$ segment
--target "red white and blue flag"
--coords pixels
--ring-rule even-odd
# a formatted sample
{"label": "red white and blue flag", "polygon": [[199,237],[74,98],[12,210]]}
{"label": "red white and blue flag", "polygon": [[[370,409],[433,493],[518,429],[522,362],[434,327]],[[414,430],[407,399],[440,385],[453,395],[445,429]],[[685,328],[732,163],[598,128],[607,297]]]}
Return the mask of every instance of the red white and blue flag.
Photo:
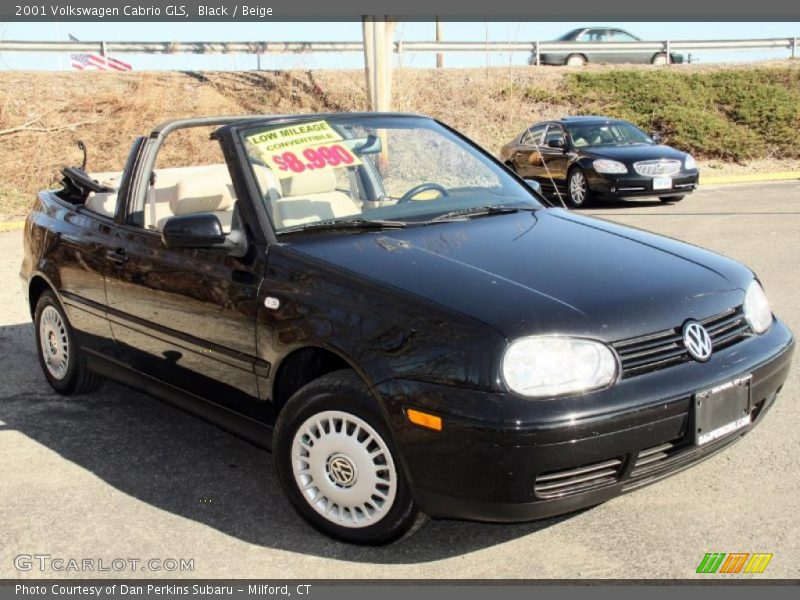
{"label": "red white and blue flag", "polygon": [[[78,70],[86,70],[95,69],[103,71],[107,70],[124,71],[132,71],[132,66],[121,60],[108,55],[104,56],[91,53],[73,53],[71,56],[71,67]],[[75,37],[70,35],[71,41],[79,41]]]}

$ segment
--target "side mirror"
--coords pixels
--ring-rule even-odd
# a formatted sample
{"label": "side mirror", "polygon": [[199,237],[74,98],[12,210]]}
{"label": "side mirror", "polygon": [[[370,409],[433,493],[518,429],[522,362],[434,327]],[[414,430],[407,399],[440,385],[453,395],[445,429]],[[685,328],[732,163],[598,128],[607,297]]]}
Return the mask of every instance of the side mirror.
{"label": "side mirror", "polygon": [[540,195],[542,194],[542,190],[541,186],[539,182],[534,180],[525,180],[525,181],[529,188],[531,188],[536,194]]}
{"label": "side mirror", "polygon": [[650,136],[651,138],[654,142],[659,143],[662,141],[662,137],[660,133],[656,132],[652,132]]}
{"label": "side mirror", "polygon": [[551,148],[562,149],[562,150],[566,148],[565,141],[562,139],[553,139],[553,140],[548,141],[547,146]]}
{"label": "side mirror", "polygon": [[226,243],[226,237],[218,217],[211,213],[197,213],[170,217],[165,223],[162,230],[162,241],[169,248],[208,248]]}

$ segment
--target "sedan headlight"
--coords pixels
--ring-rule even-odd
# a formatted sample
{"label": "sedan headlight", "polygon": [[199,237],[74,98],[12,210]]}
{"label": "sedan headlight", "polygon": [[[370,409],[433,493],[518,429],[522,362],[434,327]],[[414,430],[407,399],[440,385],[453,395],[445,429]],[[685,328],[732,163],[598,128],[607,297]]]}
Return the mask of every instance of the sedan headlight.
{"label": "sedan headlight", "polygon": [[550,396],[568,393],[579,393],[607,386],[615,380],[617,373],[617,360],[611,349],[603,343],[585,339],[549,336],[522,337],[508,346],[503,359],[502,372],[506,385],[514,392],[527,396]]}
{"label": "sedan headlight", "polygon": [[766,296],[760,284],[754,279],[747,289],[744,302],[744,314],[747,321],[752,329],[759,334],[766,332],[772,324],[772,313]]}
{"label": "sedan headlight", "polygon": [[593,160],[593,167],[597,173],[606,174],[623,174],[628,172],[627,167],[622,163],[617,161],[604,159]]}
{"label": "sedan headlight", "polygon": [[686,170],[693,170],[697,169],[697,165],[695,160],[692,155],[687,154],[684,162],[684,166]]}

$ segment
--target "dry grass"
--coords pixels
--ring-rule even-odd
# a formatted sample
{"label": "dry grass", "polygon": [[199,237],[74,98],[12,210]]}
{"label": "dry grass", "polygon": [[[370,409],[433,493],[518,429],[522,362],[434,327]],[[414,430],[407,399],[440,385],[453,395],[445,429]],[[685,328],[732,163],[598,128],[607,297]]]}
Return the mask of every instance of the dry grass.
{"label": "dry grass", "polygon": [[[21,217],[30,205],[36,191],[57,184],[61,166],[80,163],[81,156],[75,142],[82,139],[89,147],[89,168],[94,171],[120,170],[134,136],[145,134],[159,121],[178,117],[261,113],[278,114],[367,109],[363,70],[340,71],[164,73],[146,72],[121,74],[10,72],[0,73],[0,131],[29,124],[27,129],[0,136],[0,221]],[[461,131],[494,152],[523,127],[537,120],[568,114],[572,108],[560,92],[564,87],[567,68],[514,68],[427,70],[401,69],[394,72],[395,110],[430,114]],[[161,161],[162,166],[195,164],[217,159],[217,150],[207,142],[207,132],[198,131],[184,136],[181,144],[169,144]],[[711,67],[674,67],[698,72]]]}

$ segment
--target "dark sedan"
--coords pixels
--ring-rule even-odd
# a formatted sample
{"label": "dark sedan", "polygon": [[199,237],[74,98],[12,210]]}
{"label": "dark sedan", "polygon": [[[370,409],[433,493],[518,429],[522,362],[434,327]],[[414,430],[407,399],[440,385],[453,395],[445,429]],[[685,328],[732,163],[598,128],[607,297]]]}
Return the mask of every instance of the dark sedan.
{"label": "dark sedan", "polygon": [[[561,42],[571,42],[575,44],[609,44],[608,49],[598,50],[589,50],[578,47],[571,47],[562,51],[550,51],[541,53],[539,57],[540,64],[549,65],[558,65],[581,66],[588,63],[646,64],[663,65],[673,63],[684,63],[683,55],[671,52],[667,61],[667,52],[660,50],[655,52],[651,49],[642,49],[633,47],[641,39],[626,31],[619,29],[603,27],[604,28],[578,28],[567,33],[554,41]],[[531,63],[535,61],[535,56],[531,56]]]}
{"label": "dark sedan", "polygon": [[[500,521],[540,518],[591,506],[665,477],[715,453],[758,425],[772,406],[789,373],[794,342],[790,330],[772,312],[756,275],[742,264],[691,245],[545,205],[539,196],[485,151],[439,122],[413,114],[343,114],[206,118],[166,123],[135,141],[123,172],[89,175],[79,168],[66,168],[64,189],[41,192],[26,223],[21,273],[35,327],[34,339],[45,378],[58,393],[69,395],[95,390],[105,377],[136,387],[217,423],[272,451],[279,481],[297,511],[318,529],[347,542],[384,543],[408,533],[420,515]],[[206,142],[221,149],[225,163],[161,167],[159,152],[178,130],[219,126]],[[744,465],[735,465],[728,474],[748,485]],[[193,145],[191,156],[211,156]],[[263,514],[264,523],[286,517]]]}
{"label": "dark sedan", "polygon": [[677,202],[696,189],[699,181],[699,170],[691,155],[661,144],[627,121],[598,117],[566,117],[560,120],[538,123],[520,133],[500,150],[500,159],[523,178],[535,180],[541,185],[543,190],[557,196],[573,207],[584,207],[601,198],[623,198],[658,197],[664,202]]}

